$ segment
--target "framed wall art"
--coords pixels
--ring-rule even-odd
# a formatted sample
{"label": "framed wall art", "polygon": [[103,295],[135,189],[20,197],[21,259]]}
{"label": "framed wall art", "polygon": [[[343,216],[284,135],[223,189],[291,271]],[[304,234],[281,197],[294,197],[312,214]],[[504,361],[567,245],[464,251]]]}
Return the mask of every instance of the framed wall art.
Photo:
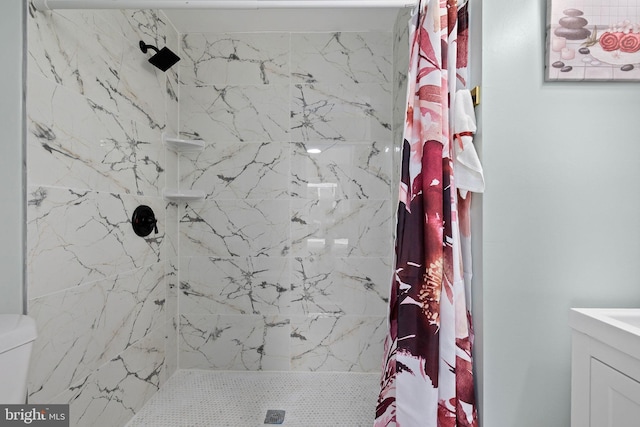
{"label": "framed wall art", "polygon": [[547,42],[545,60],[546,64],[545,77],[547,81],[640,81],[640,0],[548,0]]}

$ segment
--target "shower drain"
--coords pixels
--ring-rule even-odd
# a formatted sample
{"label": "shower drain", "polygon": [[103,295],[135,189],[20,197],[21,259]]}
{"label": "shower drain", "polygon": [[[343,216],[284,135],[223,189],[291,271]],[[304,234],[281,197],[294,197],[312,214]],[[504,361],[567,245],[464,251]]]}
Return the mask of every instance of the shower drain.
{"label": "shower drain", "polygon": [[285,415],[285,410],[267,410],[265,419],[264,424],[283,424]]}

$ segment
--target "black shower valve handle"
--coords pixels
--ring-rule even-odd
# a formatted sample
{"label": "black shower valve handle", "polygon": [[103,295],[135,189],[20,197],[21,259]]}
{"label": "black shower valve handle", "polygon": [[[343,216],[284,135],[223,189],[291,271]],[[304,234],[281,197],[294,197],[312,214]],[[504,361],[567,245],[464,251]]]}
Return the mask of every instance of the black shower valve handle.
{"label": "black shower valve handle", "polygon": [[158,234],[157,220],[153,211],[149,206],[141,205],[135,209],[132,217],[131,222],[134,231],[137,235],[141,237],[145,237],[149,235],[152,231],[156,234]]}
{"label": "black shower valve handle", "polygon": [[140,219],[140,222],[145,223],[146,223],[150,230],[152,227],[154,231],[154,234],[158,234],[157,219],[154,217],[149,216],[144,218]]}

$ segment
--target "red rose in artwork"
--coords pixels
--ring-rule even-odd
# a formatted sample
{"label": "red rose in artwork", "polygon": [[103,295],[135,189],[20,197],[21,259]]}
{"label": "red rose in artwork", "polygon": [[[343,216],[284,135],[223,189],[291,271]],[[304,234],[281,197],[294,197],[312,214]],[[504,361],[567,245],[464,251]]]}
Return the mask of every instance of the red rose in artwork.
{"label": "red rose in artwork", "polygon": [[618,50],[620,44],[619,35],[610,32],[606,32],[601,35],[599,42],[602,47],[604,51],[609,51]]}
{"label": "red rose in artwork", "polygon": [[633,33],[629,33],[624,35],[620,40],[620,50],[623,52],[634,53],[640,50],[640,34]]}

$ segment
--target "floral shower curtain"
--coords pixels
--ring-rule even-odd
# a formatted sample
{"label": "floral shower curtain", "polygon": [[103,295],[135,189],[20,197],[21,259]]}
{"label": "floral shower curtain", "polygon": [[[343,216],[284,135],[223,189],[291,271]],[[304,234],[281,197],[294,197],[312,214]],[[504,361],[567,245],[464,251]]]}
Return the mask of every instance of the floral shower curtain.
{"label": "floral shower curtain", "polygon": [[[457,88],[465,88],[468,50],[468,11],[466,1],[446,0],[420,0],[412,15],[410,33],[411,50],[408,86],[396,245],[396,263],[390,301],[389,331],[385,344],[385,357],[376,414],[375,427],[390,426],[413,427],[462,427],[478,425],[472,368],[472,332],[470,312],[466,303],[460,230],[457,216],[468,212],[458,212],[458,196],[453,173],[453,146],[456,142],[450,111]],[[462,206],[468,210],[468,198]]]}

